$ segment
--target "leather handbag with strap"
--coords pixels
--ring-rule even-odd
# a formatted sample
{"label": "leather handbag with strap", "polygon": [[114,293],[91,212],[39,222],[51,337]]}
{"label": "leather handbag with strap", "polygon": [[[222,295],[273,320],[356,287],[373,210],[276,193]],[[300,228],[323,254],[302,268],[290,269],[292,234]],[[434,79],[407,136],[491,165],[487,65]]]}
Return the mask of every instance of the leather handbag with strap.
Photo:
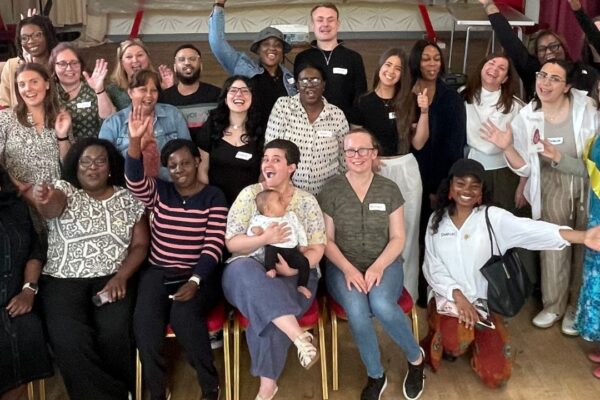
{"label": "leather handbag with strap", "polygon": [[[479,269],[488,282],[487,299],[489,308],[491,311],[506,317],[511,317],[517,314],[525,303],[532,290],[532,285],[519,257],[515,249],[508,249],[502,256],[496,236],[490,222],[488,213],[489,207],[485,209],[485,216],[491,249],[491,258]],[[496,246],[499,255],[494,255],[494,242]]]}

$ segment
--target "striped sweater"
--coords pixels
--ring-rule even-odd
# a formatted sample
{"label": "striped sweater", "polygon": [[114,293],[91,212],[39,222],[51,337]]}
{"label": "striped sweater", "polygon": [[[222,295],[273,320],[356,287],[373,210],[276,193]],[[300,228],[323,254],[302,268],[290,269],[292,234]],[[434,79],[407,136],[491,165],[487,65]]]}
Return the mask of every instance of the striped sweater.
{"label": "striped sweater", "polygon": [[216,187],[208,185],[198,193],[184,200],[177,191],[173,183],[145,176],[141,159],[135,159],[127,155],[125,166],[127,187],[135,197],[145,204],[150,213],[151,246],[149,260],[153,265],[169,268],[176,268],[181,272],[193,269],[193,273],[198,275],[203,279],[207,278],[215,269],[222,257],[228,209],[224,194]]}

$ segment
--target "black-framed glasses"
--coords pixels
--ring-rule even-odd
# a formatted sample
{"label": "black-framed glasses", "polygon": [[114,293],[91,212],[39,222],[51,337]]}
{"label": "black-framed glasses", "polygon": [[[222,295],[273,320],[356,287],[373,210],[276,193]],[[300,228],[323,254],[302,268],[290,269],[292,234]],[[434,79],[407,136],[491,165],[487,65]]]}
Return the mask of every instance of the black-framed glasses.
{"label": "black-framed glasses", "polygon": [[344,153],[346,157],[352,158],[356,156],[357,154],[362,157],[369,155],[372,150],[374,150],[374,148],[360,148],[356,149],[344,149]]}
{"label": "black-framed glasses", "polygon": [[191,55],[193,56],[183,57],[185,56],[175,57],[175,61],[179,63],[184,63],[187,61],[194,63],[192,62],[197,62],[200,58],[200,56],[196,55]]}
{"label": "black-framed glasses", "polygon": [[89,158],[80,158],[79,161],[79,165],[84,168],[89,168],[93,165],[97,167],[102,167],[108,164],[108,159],[104,157],[100,157],[100,158],[93,159]]}
{"label": "black-framed glasses", "polygon": [[562,45],[558,42],[553,42],[546,46],[541,46],[537,48],[537,53],[540,54],[544,54],[549,51],[553,53],[555,53],[561,49]]}
{"label": "black-framed glasses", "polygon": [[240,93],[244,96],[249,96],[251,93],[250,89],[247,87],[233,87],[233,86],[229,88],[228,93],[232,95],[236,95],[239,93]]}
{"label": "black-framed glasses", "polygon": [[20,38],[21,43],[26,43],[33,39],[34,40],[40,40],[44,35],[45,34],[41,31],[37,31],[30,34],[22,34]]}
{"label": "black-framed glasses", "polygon": [[322,83],[322,79],[317,77],[314,77],[310,78],[302,78],[298,79],[298,82],[301,87],[314,87],[318,86]]}
{"label": "black-framed glasses", "polygon": [[552,83],[556,83],[566,82],[566,80],[556,75],[550,75],[547,73],[543,71],[539,71],[535,73],[536,79],[539,81],[544,81],[548,80]]}
{"label": "black-framed glasses", "polygon": [[80,61],[76,60],[71,60],[73,61],[60,61],[55,63],[55,66],[60,69],[64,70],[68,68],[69,67],[71,67],[71,69],[78,69],[81,65]]}

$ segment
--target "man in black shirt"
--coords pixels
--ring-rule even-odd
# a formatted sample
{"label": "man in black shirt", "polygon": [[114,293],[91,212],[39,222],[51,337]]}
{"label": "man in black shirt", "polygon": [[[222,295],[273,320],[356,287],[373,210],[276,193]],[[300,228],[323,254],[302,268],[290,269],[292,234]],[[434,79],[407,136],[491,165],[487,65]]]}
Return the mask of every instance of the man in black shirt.
{"label": "man in black shirt", "polygon": [[190,44],[183,44],[177,48],[174,54],[174,69],[177,80],[177,84],[161,92],[158,102],[174,105],[179,108],[186,118],[192,137],[194,136],[194,131],[199,130],[206,120],[208,116],[208,112],[216,103],[220,94],[221,89],[213,85],[201,81],[202,62],[200,50]]}
{"label": "man in black shirt", "polygon": [[332,3],[323,3],[314,7],[311,11],[310,27],[314,33],[316,40],[311,43],[312,47],[298,54],[295,60],[294,67],[296,71],[301,65],[308,63],[319,66],[325,71],[327,84],[325,88],[324,97],[331,103],[342,109],[347,118],[356,98],[367,91],[367,86],[364,65],[360,54],[343,46],[342,42],[338,40],[337,36],[340,24],[338,8]]}

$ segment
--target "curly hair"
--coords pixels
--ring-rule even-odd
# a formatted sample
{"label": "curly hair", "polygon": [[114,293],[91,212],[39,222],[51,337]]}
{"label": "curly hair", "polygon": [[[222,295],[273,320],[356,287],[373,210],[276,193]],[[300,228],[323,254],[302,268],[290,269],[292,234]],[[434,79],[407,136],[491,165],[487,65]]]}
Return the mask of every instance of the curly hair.
{"label": "curly hair", "polygon": [[124,168],[124,159],[113,144],[108,140],[90,137],[80,139],[71,146],[63,161],[61,178],[75,187],[79,189],[81,185],[78,179],[77,175],[79,164],[79,160],[86,149],[91,146],[98,146],[103,147],[106,151],[108,158],[109,175],[107,181],[107,185],[111,185],[125,187]]}
{"label": "curly hair", "polygon": [[18,78],[20,74],[26,71],[31,71],[37,73],[43,80],[49,84],[49,87],[46,91],[43,102],[44,112],[44,124],[46,128],[53,129],[55,124],[56,118],[60,108],[59,102],[54,82],[50,79],[50,74],[45,66],[37,63],[28,63],[22,64],[17,68],[15,75],[17,79],[15,79],[15,92],[17,99],[17,104],[14,108],[17,118],[20,124],[27,127],[32,127],[33,125],[28,120],[28,108],[19,91],[19,85]]}
{"label": "curly hair", "polygon": [[17,49],[17,54],[20,59],[24,59],[21,38],[21,30],[23,26],[30,25],[34,25],[40,28],[46,41],[46,52],[48,55],[59,42],[56,36],[55,30],[51,20],[47,17],[39,15],[33,15],[33,16],[25,18],[19,21],[16,27],[15,45]]}
{"label": "curly hair", "polygon": [[[432,234],[436,234],[440,223],[446,211],[451,217],[456,211],[456,205],[454,200],[449,198],[450,188],[452,177],[448,177],[441,181],[436,196],[436,207],[433,213],[432,223],[431,226]],[[492,194],[484,180],[482,183],[482,200],[481,205],[488,206],[493,204]]]}
{"label": "curly hair", "polygon": [[209,114],[209,121],[212,125],[212,135],[211,140],[217,141],[221,139],[225,130],[230,124],[229,119],[230,111],[227,105],[227,98],[228,92],[235,81],[243,81],[252,93],[252,102],[248,110],[245,125],[245,129],[246,133],[242,135],[241,140],[246,143],[257,142],[259,147],[262,147],[264,139],[264,127],[260,124],[262,119],[258,105],[259,97],[256,93],[256,89],[252,80],[247,77],[240,75],[234,75],[226,79],[224,83],[217,101],[217,106]]}

